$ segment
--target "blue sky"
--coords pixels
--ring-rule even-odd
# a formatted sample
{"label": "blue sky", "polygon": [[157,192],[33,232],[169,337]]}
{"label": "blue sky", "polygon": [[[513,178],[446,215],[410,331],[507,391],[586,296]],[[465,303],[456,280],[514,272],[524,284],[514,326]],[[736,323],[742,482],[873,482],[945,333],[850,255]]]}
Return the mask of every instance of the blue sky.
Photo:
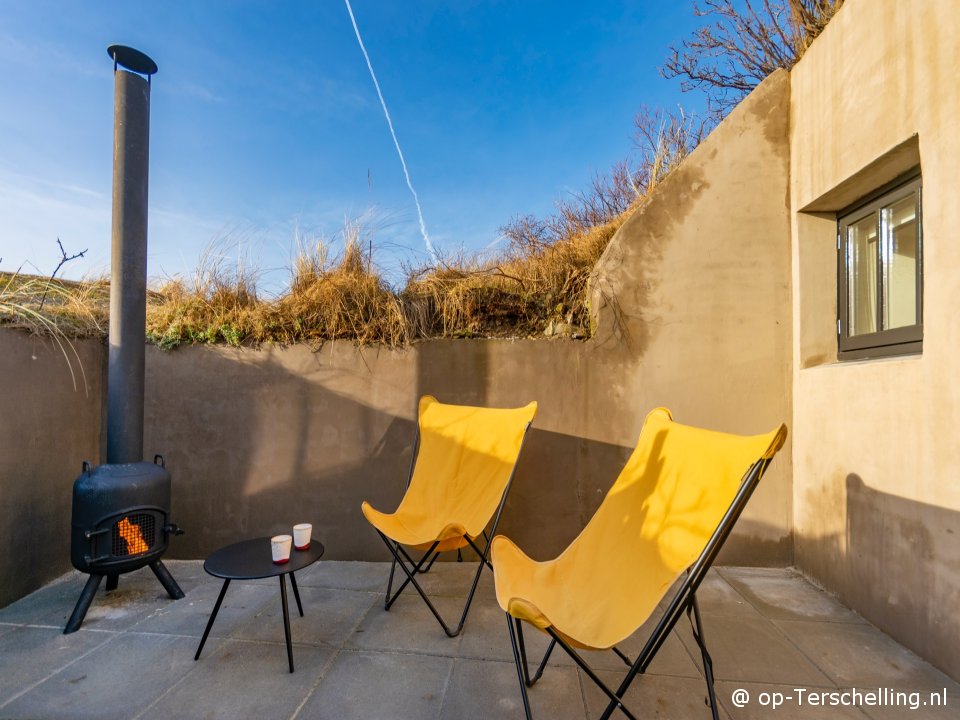
{"label": "blue sky", "polygon": [[[50,273],[59,259],[58,236],[69,253],[88,248],[88,256],[65,267],[68,278],[109,270],[113,81],[107,45],[128,44],[149,54],[160,66],[152,84],[149,276],[189,275],[210,243],[232,263],[240,256],[262,269],[262,287],[278,291],[286,279],[297,237],[335,239],[347,219],[362,217],[381,266],[428,260],[414,207],[381,107],[342,0],[307,2],[4,2],[0,14],[0,269]],[[488,247],[498,241],[498,228],[516,215],[548,212],[556,199],[581,188],[631,151],[632,119],[642,104],[698,110],[699,98],[679,95],[677,82],[660,79],[657,70],[672,44],[687,36],[696,21],[687,2],[511,2],[351,0],[354,14],[385,98],[433,242],[445,253]]]}

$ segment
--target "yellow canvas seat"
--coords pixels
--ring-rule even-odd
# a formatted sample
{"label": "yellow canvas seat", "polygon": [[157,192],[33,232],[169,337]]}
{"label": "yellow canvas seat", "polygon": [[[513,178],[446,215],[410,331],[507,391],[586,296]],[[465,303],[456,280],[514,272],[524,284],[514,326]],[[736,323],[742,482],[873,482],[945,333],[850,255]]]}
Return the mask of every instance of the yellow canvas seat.
{"label": "yellow canvas seat", "polygon": [[[558,643],[587,669],[576,649],[614,649],[631,669],[620,688],[613,692],[591,674],[611,700],[603,718],[618,708],[633,717],[620,701],[633,677],[642,672],[684,611],[696,618],[694,633],[703,654],[711,706],[716,718],[711,661],[703,643],[695,592],[770,461],[786,440],[785,425],[763,435],[739,436],[690,427],[674,422],[669,411],[660,407],[647,415],[637,446],[592,519],[568,548],[555,559],[540,563],[528,557],[509,539],[497,535],[491,544],[497,599],[506,614],[526,711],[530,718],[526,689],[539,678],[551,650]],[[614,648],[647,621],[667,592],[686,572],[686,577],[640,656],[634,662]],[[536,675],[531,679],[524,652],[521,620],[552,636],[552,641]]]}
{"label": "yellow canvas seat", "polygon": [[[384,541],[393,556],[385,603],[387,611],[409,582],[419,592],[448,635],[456,636],[462,628],[484,565],[488,565],[489,541],[481,549],[475,541],[492,522],[491,537],[496,528],[526,433],[536,413],[536,401],[515,410],[445,404],[425,395],[419,403],[417,440],[411,474],[405,494],[395,512],[383,513],[364,501],[361,511]],[[415,575],[428,571],[440,552],[456,550],[471,546],[481,560],[458,626],[453,630],[446,624],[415,579]],[[395,593],[390,595],[397,562],[407,576]],[[404,546],[425,552],[418,562],[411,558]]]}

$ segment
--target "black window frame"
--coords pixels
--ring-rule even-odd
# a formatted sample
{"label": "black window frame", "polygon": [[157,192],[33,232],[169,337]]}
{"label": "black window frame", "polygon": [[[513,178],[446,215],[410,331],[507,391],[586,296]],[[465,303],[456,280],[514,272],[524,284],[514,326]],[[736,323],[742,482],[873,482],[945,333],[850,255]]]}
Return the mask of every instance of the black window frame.
{"label": "black window frame", "polygon": [[[838,359],[847,360],[922,354],[923,326],[923,259],[922,178],[918,167],[839,212],[837,216],[837,315]],[[878,242],[882,242],[880,222],[880,210],[912,194],[914,198],[917,227],[917,252],[915,284],[917,319],[916,324],[852,336],[848,336],[849,321],[847,229],[850,225],[860,222],[873,214],[876,220]],[[877,254],[877,271],[875,317],[879,328],[883,319],[883,259],[882,244]]]}

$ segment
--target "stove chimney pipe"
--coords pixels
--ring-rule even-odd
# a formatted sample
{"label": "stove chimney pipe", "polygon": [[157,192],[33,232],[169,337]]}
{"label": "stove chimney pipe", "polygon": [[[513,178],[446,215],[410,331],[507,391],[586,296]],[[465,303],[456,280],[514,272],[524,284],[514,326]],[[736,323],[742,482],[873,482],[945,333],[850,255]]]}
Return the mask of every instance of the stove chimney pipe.
{"label": "stove chimney pipe", "polygon": [[112,241],[107,413],[107,463],[133,463],[143,461],[145,317],[146,306],[150,76],[158,70],[156,63],[146,55],[130,47],[115,44],[107,49],[114,62],[115,83]]}

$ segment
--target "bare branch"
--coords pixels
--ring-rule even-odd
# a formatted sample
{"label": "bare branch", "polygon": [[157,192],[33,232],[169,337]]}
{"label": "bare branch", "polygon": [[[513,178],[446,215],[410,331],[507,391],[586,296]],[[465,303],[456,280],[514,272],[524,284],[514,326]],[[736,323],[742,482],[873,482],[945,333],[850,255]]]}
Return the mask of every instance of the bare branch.
{"label": "bare branch", "polygon": [[778,68],[790,69],[819,34],[842,4],[844,0],[762,0],[762,7],[747,0],[735,4],[735,0],[703,0],[702,5],[694,1],[695,16],[711,19],[678,46],[672,46],[660,73],[667,78],[680,77],[682,91],[699,90],[705,92],[714,120],[718,121],[762,80]]}
{"label": "bare branch", "polygon": [[84,256],[88,249],[84,249],[84,250],[68,257],[59,238],[57,238],[57,243],[63,256],[51,275],[48,281],[39,305],[37,312],[42,310],[51,284],[60,268],[68,262]]}

